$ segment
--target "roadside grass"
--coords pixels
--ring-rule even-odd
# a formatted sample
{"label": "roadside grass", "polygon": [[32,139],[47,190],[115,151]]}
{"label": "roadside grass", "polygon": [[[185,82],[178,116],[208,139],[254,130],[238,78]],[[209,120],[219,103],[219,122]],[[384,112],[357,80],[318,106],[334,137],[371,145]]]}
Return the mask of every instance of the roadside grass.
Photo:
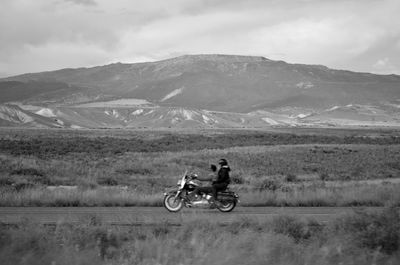
{"label": "roadside grass", "polygon": [[38,206],[61,207],[95,206],[162,206],[162,194],[136,192],[132,190],[123,190],[116,188],[109,187],[105,188],[85,189],[66,189],[60,188],[51,190],[44,188],[31,188],[20,190],[20,191],[1,189],[0,200],[0,206]]}
{"label": "roadside grass", "polygon": [[[322,185],[318,187],[306,188],[301,183],[297,185],[292,185],[286,189],[284,185],[280,189],[274,190],[266,189],[242,188],[235,185],[231,188],[239,193],[241,206],[310,206],[314,207],[331,206],[376,206],[395,205],[400,206],[400,183],[394,184],[349,185],[333,187],[326,187]],[[77,187],[73,189],[68,189],[60,188],[50,189],[45,187],[27,188],[18,191],[7,188],[0,188],[0,206],[57,206],[61,207],[68,206],[162,206],[163,196],[162,192],[149,191],[145,192],[118,186],[97,186],[93,188],[87,188]]]}
{"label": "roadside grass", "polygon": [[[394,131],[382,136],[378,131],[369,136],[369,131],[354,132],[330,131],[328,135],[317,134],[274,133],[251,131],[228,131],[188,133],[120,131],[112,131],[118,136],[106,138],[107,132],[73,131],[20,131],[16,132],[16,136],[0,131],[0,185],[2,199],[0,205],[90,205],[94,206],[115,205],[160,205],[160,197],[165,188],[174,186],[181,175],[187,170],[203,175],[209,173],[209,165],[216,162],[223,157],[228,160],[231,168],[232,188],[240,194],[243,205],[312,206],[383,205],[389,202],[398,203],[399,197],[396,192],[397,184],[386,185],[382,182],[371,185],[364,181],[389,180],[400,180],[400,147],[398,133]],[[77,186],[77,190],[49,190],[44,187],[61,185]],[[27,132],[35,132],[37,137],[30,136]],[[127,190],[119,190],[122,186]]]}
{"label": "roadside grass", "polygon": [[331,221],[325,225],[310,221],[299,220],[291,216],[279,216],[269,222],[257,223],[247,220],[222,226],[212,220],[182,224],[178,227],[170,226],[166,223],[152,226],[138,227],[117,227],[104,224],[99,219],[89,218],[77,224],[59,223],[55,227],[42,226],[25,220],[15,226],[0,225],[0,257],[3,264],[133,264],[141,265],[150,264],[244,264],[254,265],[263,264],[366,264],[383,264],[394,265],[400,263],[400,216],[397,208],[388,208],[379,212],[356,212]]}
{"label": "roadside grass", "polygon": [[400,184],[391,184],[387,185],[358,185],[335,187],[322,187],[305,189],[300,186],[293,188],[290,190],[280,190],[270,191],[266,190],[262,191],[244,192],[238,192],[241,196],[241,205],[246,206],[309,206],[313,207],[328,206],[342,207],[353,206],[376,206],[395,205],[400,206],[400,193],[399,195]]}

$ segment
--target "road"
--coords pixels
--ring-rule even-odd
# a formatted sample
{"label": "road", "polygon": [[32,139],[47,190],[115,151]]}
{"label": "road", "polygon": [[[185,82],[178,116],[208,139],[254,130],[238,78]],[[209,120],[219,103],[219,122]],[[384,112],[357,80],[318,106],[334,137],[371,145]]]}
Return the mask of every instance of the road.
{"label": "road", "polygon": [[[217,210],[201,209],[184,209],[178,213],[170,213],[165,208],[159,207],[0,207],[0,222],[8,224],[14,224],[26,220],[43,224],[55,224],[59,222],[89,222],[95,220],[108,224],[119,225],[149,225],[163,223],[175,225],[202,220],[206,220],[223,224],[248,220],[259,222],[267,221],[279,215],[292,215],[302,219],[312,219],[322,223],[327,222],[341,215],[354,212],[354,209],[359,209],[361,208],[343,207],[237,207],[233,212],[227,213],[222,213]],[[368,207],[367,210],[378,210],[381,208],[372,207]]]}

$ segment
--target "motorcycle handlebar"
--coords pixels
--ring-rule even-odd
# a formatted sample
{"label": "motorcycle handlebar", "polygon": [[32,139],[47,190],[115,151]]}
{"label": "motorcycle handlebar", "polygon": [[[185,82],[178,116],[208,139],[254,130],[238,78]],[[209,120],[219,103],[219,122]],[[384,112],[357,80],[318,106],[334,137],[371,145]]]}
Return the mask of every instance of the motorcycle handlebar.
{"label": "motorcycle handlebar", "polygon": [[191,175],[186,175],[186,178],[197,179],[198,177],[198,175],[196,174],[189,174]]}

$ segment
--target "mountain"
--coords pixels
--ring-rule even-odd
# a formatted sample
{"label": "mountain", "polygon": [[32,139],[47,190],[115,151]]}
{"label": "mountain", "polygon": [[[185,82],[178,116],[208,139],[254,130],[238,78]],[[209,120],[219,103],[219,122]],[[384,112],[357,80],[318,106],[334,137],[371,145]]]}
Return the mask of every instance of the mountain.
{"label": "mountain", "polygon": [[184,55],[176,58],[155,62],[128,64],[119,63],[89,68],[68,69],[46,72],[27,74],[0,79],[0,103],[7,104],[8,108],[17,108],[44,117],[39,112],[43,109],[50,109],[60,121],[71,126],[88,127],[247,127],[280,126],[310,126],[373,125],[384,126],[398,125],[400,120],[400,75],[379,75],[330,69],[320,65],[289,64],[282,61],[274,61],[261,57],[226,55]]}

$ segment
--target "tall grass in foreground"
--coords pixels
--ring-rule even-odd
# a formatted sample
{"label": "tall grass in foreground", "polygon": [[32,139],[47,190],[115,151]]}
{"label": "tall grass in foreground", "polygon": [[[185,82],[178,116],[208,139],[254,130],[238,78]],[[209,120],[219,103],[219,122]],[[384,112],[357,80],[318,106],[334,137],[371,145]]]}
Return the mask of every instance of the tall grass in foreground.
{"label": "tall grass in foreground", "polygon": [[268,223],[254,223],[244,220],[239,223],[223,226],[210,222],[197,222],[176,227],[162,224],[150,227],[113,227],[102,225],[100,220],[91,219],[75,225],[59,224],[55,227],[45,227],[26,222],[14,227],[0,226],[0,259],[4,265],[13,264],[132,264],[138,265],[153,264],[241,264],[251,265],[264,264],[300,264],[358,264],[362,265],[383,264],[394,265],[400,263],[400,216],[398,210],[389,208],[382,212],[361,212],[345,216],[324,226],[314,222],[307,223],[290,216],[280,216]]}
{"label": "tall grass in foreground", "polygon": [[[332,187],[318,186],[310,188],[304,188],[304,186],[295,186],[291,189],[265,190],[241,189],[234,185],[233,190],[237,190],[240,197],[240,206],[371,206],[400,205],[400,184],[380,185],[355,185],[339,187]],[[18,191],[4,188],[0,188],[0,206],[162,206],[163,195],[162,192],[145,192],[128,189],[122,190],[117,187],[97,187],[93,189],[83,189],[65,190],[61,189],[51,190],[44,188],[29,188]]]}

